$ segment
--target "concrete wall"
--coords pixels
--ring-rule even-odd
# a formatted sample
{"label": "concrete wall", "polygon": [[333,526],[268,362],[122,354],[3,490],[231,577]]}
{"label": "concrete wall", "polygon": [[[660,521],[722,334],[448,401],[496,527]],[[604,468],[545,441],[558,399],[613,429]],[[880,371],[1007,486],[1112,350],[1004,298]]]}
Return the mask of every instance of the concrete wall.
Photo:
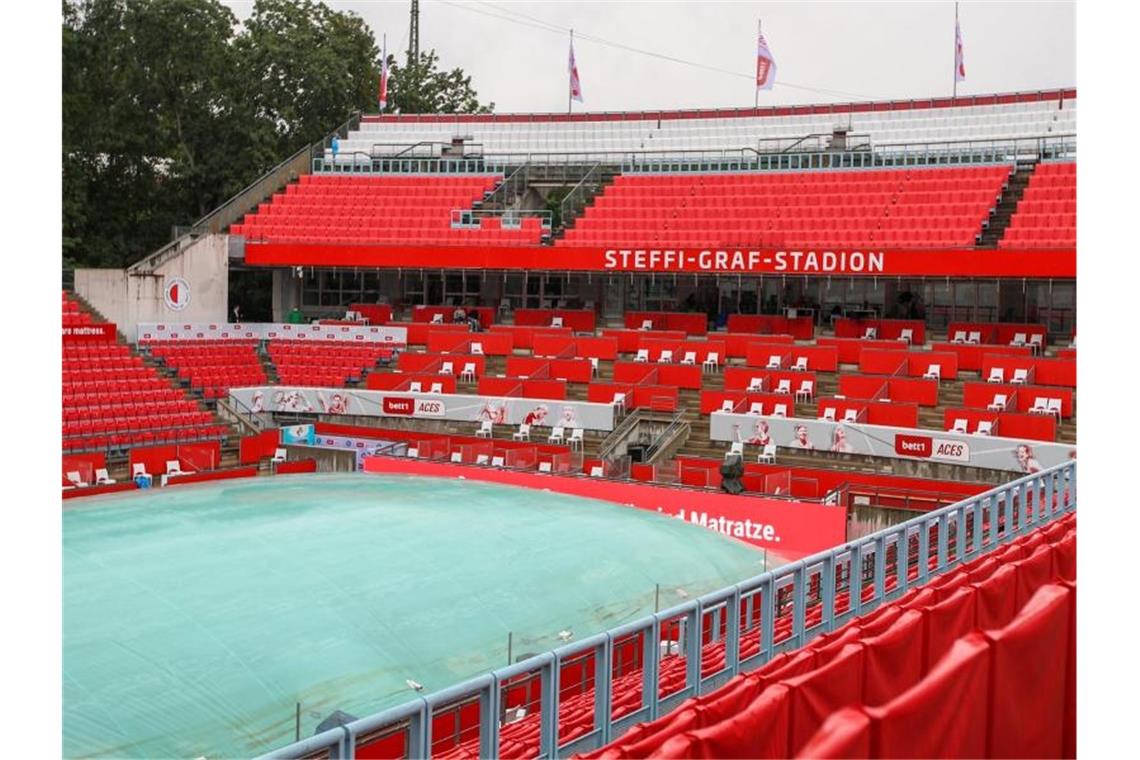
{"label": "concrete wall", "polygon": [[[200,238],[176,255],[157,266],[153,272],[129,273],[125,270],[78,269],[75,273],[75,291],[117,326],[128,339],[135,340],[137,325],[141,322],[161,322],[214,323],[226,321],[228,305],[228,235],[208,235]],[[189,301],[181,310],[172,309],[165,302],[164,295],[168,279],[181,276],[189,286]]]}

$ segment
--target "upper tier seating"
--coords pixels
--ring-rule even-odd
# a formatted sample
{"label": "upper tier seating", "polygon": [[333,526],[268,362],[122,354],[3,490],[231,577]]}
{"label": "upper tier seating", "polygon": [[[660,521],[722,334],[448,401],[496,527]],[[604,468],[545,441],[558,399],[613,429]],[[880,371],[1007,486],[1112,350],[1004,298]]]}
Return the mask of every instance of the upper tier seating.
{"label": "upper tier seating", "polygon": [[823,246],[972,247],[1008,179],[1010,166],[980,166],[976,167],[727,174],[618,175],[559,242],[564,245],[648,246]]}
{"label": "upper tier seating", "polygon": [[[224,436],[228,430],[226,426],[216,424],[210,412],[202,410],[195,401],[186,398],[128,347],[110,339],[63,343],[62,401],[63,423],[63,452],[90,450],[124,450],[134,445],[214,439]],[[92,324],[95,320],[64,293],[63,316],[74,324]]]}
{"label": "upper tier seating", "polygon": [[375,367],[378,361],[392,359],[393,348],[377,343],[351,344],[337,343],[315,343],[304,341],[279,339],[270,341],[267,349],[276,368],[280,385],[344,387],[349,380],[358,381],[363,377],[364,371]]}
{"label": "upper tier seating", "polygon": [[[779,108],[758,116],[712,114],[694,119],[695,113],[619,114],[569,120],[551,115],[523,115],[416,117],[365,117],[359,128],[340,141],[337,164],[343,166],[366,161],[378,141],[390,145],[411,145],[422,142],[449,143],[457,136],[481,147],[483,154],[568,152],[589,154],[592,160],[614,160],[613,152],[644,151],[686,151],[731,148],[777,149],[807,135],[831,135],[836,127],[848,128],[852,135],[869,135],[875,145],[904,143],[914,145],[932,142],[1011,139],[1076,133],[1076,97],[1060,101],[1056,94],[1033,102],[929,108],[929,103],[857,105],[859,112],[846,105],[811,107],[820,113],[785,114]],[[326,151],[325,160],[332,161],[331,152]]]}
{"label": "upper tier seating", "polygon": [[148,347],[154,357],[160,359],[169,367],[176,369],[179,379],[188,382],[191,387],[202,391],[204,399],[226,398],[230,387],[261,385],[267,384],[266,376],[256,352],[256,341],[246,340],[176,341],[150,343]]}
{"label": "upper tier seating", "polygon": [[452,211],[469,209],[502,179],[501,175],[426,176],[422,175],[372,176],[302,175],[298,182],[287,186],[284,193],[276,193],[269,202],[260,204],[257,211],[246,216],[242,224],[231,225],[231,233],[243,235],[249,240],[276,242],[435,245],[458,244],[518,245],[539,243],[542,235],[541,219],[523,216],[519,228],[509,228],[497,217],[481,218],[478,227],[452,228]]}
{"label": "upper tier seating", "polygon": [[1039,164],[1032,175],[1007,229],[999,243],[999,247],[1072,247],[1076,245],[1076,162],[1051,162]]}

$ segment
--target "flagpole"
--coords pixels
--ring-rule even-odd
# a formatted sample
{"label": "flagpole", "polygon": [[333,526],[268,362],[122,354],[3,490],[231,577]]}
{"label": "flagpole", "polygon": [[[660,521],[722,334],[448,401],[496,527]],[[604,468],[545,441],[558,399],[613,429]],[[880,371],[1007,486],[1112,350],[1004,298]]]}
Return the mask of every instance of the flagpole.
{"label": "flagpole", "polygon": [[[755,74],[754,76],[754,108],[758,108],[758,87],[755,81]],[[758,18],[757,31],[757,46],[761,32],[761,20],[762,19]],[[753,54],[758,56],[758,52]],[[754,67],[755,70],[755,64]]]}
{"label": "flagpole", "polygon": [[[568,115],[572,113],[573,91],[573,66],[568,67]],[[573,30],[571,27],[570,32],[570,48],[572,53],[573,47]]]}
{"label": "flagpole", "polygon": [[956,97],[956,93],[958,77],[958,57],[959,13],[959,3],[955,1],[955,35],[953,48],[954,52],[953,85],[953,97]]}
{"label": "flagpole", "polygon": [[[382,56],[381,77],[384,78],[384,72],[387,66],[386,57],[386,33],[382,33]],[[378,105],[380,115],[383,115],[383,107],[379,107],[379,100]]]}

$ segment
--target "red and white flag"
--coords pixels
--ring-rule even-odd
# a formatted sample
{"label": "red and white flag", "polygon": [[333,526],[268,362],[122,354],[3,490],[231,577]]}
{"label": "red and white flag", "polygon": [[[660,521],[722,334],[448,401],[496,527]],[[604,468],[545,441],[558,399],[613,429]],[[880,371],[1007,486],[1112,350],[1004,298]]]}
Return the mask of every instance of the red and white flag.
{"label": "red and white flag", "polygon": [[758,42],[756,68],[756,89],[761,90],[767,90],[772,89],[776,75],[776,63],[769,49],[763,34],[758,32]]}
{"label": "red and white flag", "polygon": [[378,99],[379,103],[379,110],[382,114],[387,105],[388,95],[388,91],[389,69],[386,52],[386,44],[382,56],[382,64],[379,85]]}
{"label": "red and white flag", "polygon": [[582,90],[578,72],[576,65],[572,40],[571,38],[569,54],[569,78],[570,95],[571,99],[579,102],[583,102]]}
{"label": "red and white flag", "polygon": [[954,82],[960,82],[966,79],[962,38],[960,29],[960,25],[956,19],[955,44],[955,67]]}

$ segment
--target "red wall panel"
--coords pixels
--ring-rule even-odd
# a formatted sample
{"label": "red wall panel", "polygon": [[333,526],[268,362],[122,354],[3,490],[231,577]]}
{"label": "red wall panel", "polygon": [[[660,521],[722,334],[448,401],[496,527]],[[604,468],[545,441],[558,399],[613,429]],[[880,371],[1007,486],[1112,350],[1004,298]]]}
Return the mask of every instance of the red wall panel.
{"label": "red wall panel", "polygon": [[612,403],[614,394],[617,393],[626,393],[626,406],[627,410],[631,408],[633,385],[629,383],[613,382],[615,383],[593,382],[588,385],[587,390],[587,400],[596,403]]}
{"label": "red wall panel", "polygon": [[569,337],[573,332],[568,328],[533,327],[509,325],[496,325],[484,332],[509,334],[512,338],[515,349],[531,349],[535,338],[542,335],[560,335]]}
{"label": "red wall panel", "polygon": [[1017,347],[989,345],[985,344],[977,345],[942,343],[935,343],[931,345],[933,351],[954,353],[958,358],[958,370],[980,371],[982,366],[983,358],[986,354],[991,354],[1003,356],[1032,356],[1032,350],[1028,347]]}
{"label": "red wall panel", "polygon": [[747,355],[747,346],[753,342],[761,342],[772,344],[792,345],[796,341],[792,335],[782,334],[767,334],[760,336],[752,333],[738,332],[729,332],[722,335],[718,334],[717,338],[724,341],[727,356],[735,358],[741,358]]}
{"label": "red wall panel", "polygon": [[901,370],[901,374],[906,374],[909,361],[909,353],[905,347],[899,348],[897,343],[894,350],[887,349],[865,348],[859,353],[858,363],[860,372],[866,374],[892,375]]}
{"label": "red wall panel", "polygon": [[346,309],[359,312],[363,317],[368,319],[371,325],[385,325],[392,321],[393,313],[391,305],[373,304],[350,304]]}
{"label": "red wall panel", "polygon": [[280,437],[278,429],[268,429],[256,435],[243,437],[239,441],[239,463],[244,464],[258,463],[262,458],[272,457],[279,444]]}
{"label": "red wall panel", "polygon": [[[433,306],[417,305],[413,307],[412,318],[413,322],[431,322],[436,315],[441,315],[445,323],[451,323],[457,306]],[[467,315],[477,314],[480,324],[485,327],[493,324],[496,314],[496,309],[491,307],[462,306]]]}
{"label": "red wall panel", "polygon": [[933,364],[938,364],[941,378],[953,380],[958,378],[958,355],[953,352],[920,351],[909,353],[907,359],[908,364],[907,371],[908,376],[921,378],[927,373]]}
{"label": "red wall panel", "polygon": [[451,331],[442,331],[433,328],[429,332],[426,345],[428,352],[439,353],[456,353],[469,354],[474,343],[481,343],[484,355],[510,355],[513,351],[513,337],[504,333],[483,332],[479,333],[466,333]]}
{"label": "red wall panel", "polygon": [[372,390],[409,390],[411,382],[420,382],[423,390],[427,393],[433,384],[441,384],[443,393],[455,393],[457,388],[457,381],[455,376],[427,374],[379,371],[370,373],[367,377],[365,387]]}
{"label": "red wall panel", "polygon": [[523,382],[523,391],[522,395],[525,397],[546,399],[563,400],[567,398],[566,383],[560,380],[527,380]]}
{"label": "red wall panel", "polygon": [[629,329],[640,329],[645,320],[652,320],[652,330],[677,330],[682,331],[689,335],[705,335],[708,331],[708,316],[702,313],[674,312],[646,312],[639,311],[625,313],[625,326]]}
{"label": "red wall panel", "polygon": [[862,338],[867,328],[872,327],[877,329],[876,340],[896,340],[904,329],[912,329],[912,344],[921,345],[925,343],[925,323],[921,320],[871,319],[862,319],[840,318],[835,321],[835,337],[840,338]]}
{"label": "red wall panel", "polygon": [[751,315],[735,314],[729,316],[727,322],[727,331],[732,332],[759,334],[785,334],[790,335],[799,340],[811,340],[814,335],[814,325],[811,316],[790,318],[773,315]]}
{"label": "red wall panel", "polygon": [[549,327],[553,317],[558,316],[563,319],[563,327],[582,332],[594,332],[596,325],[596,313],[591,310],[545,309],[515,309],[514,314],[514,324],[521,326],[538,326]]}
{"label": "red wall panel", "polygon": [[501,397],[518,397],[523,395],[523,385],[524,381],[517,377],[506,377],[502,378],[489,376],[484,376],[478,379],[477,391],[479,395]]}
{"label": "red wall panel", "polygon": [[679,393],[677,388],[673,386],[653,385],[639,385],[633,389],[633,408],[647,408],[665,411],[672,411],[677,408]]}
{"label": "red wall panel", "polygon": [[897,341],[871,340],[865,340],[854,338],[843,338],[821,337],[815,342],[821,346],[833,346],[837,349],[839,362],[843,364],[858,364],[861,352],[865,349],[906,350],[905,344],[901,344]]}

